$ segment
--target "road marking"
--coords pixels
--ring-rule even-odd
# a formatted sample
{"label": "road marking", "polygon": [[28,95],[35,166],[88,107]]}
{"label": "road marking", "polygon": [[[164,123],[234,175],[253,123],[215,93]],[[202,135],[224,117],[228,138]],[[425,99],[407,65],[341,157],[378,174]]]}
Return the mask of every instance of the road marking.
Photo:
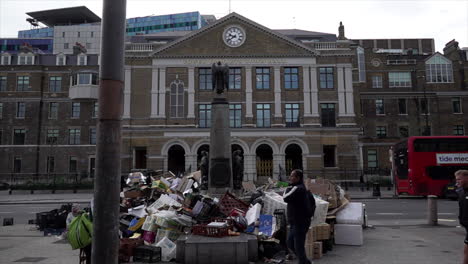
{"label": "road marking", "polygon": [[406,213],[374,213],[377,215],[406,215]]}
{"label": "road marking", "polygon": [[456,215],[453,213],[438,213],[438,215]]}
{"label": "road marking", "polygon": [[438,221],[447,222],[454,222],[458,220],[448,219],[438,219]]}
{"label": "road marking", "polygon": [[11,214],[15,212],[13,212],[0,212],[0,214]]}

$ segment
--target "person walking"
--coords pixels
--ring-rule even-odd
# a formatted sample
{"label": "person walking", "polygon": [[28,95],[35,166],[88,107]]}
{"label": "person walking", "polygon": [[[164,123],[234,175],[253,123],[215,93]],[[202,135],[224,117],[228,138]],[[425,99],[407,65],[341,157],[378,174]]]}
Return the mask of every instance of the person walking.
{"label": "person walking", "polygon": [[468,170],[459,170],[455,172],[456,184],[459,188],[457,191],[459,195],[459,218],[460,224],[464,227],[466,231],[466,235],[464,241],[464,255],[463,264],[468,264]]}
{"label": "person walking", "polygon": [[308,190],[305,187],[303,180],[303,172],[297,169],[292,171],[289,177],[289,186],[285,191],[283,195],[283,199],[287,204],[287,219],[290,226],[290,230],[288,235],[287,244],[288,248],[294,253],[299,261],[299,264],[310,264],[311,262],[307,257],[305,251],[305,243],[306,235],[309,230],[309,227],[311,223],[311,218],[313,215],[313,211]]}

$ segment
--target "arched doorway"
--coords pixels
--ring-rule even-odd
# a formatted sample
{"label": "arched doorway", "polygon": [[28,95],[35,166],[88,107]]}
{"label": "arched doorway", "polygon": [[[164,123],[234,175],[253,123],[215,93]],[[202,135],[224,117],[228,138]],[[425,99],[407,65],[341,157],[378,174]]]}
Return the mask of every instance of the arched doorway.
{"label": "arched doorway", "polygon": [[266,144],[262,144],[256,148],[256,168],[258,180],[261,182],[265,181],[267,179],[261,179],[261,177],[272,177],[273,175],[273,151],[271,147]]}
{"label": "arched doorway", "polygon": [[179,145],[174,145],[169,148],[168,153],[168,170],[175,174],[176,175],[178,175],[185,172],[185,151],[183,147]]}
{"label": "arched doorway", "polygon": [[286,177],[290,174],[292,170],[297,169],[303,169],[302,160],[302,150],[300,146],[296,144],[291,144],[286,147],[285,152],[285,157]]}
{"label": "arched doorway", "polygon": [[210,148],[208,144],[204,144],[200,146],[197,150],[197,170],[199,170],[200,160],[201,162],[202,154],[201,156],[202,151],[207,151],[209,153]]}

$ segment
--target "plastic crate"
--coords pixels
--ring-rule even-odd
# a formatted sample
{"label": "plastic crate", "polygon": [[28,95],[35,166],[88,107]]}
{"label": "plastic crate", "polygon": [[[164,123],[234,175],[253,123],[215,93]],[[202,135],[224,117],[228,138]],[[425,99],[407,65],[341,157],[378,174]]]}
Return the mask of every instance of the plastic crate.
{"label": "plastic crate", "polygon": [[152,263],[156,263],[161,261],[161,248],[159,247],[150,246],[142,245],[144,246],[139,246],[134,249],[133,261],[136,262]]}
{"label": "plastic crate", "polygon": [[200,224],[202,225],[196,225],[192,227],[192,234],[195,235],[205,236],[214,237],[221,237],[228,236],[230,227],[229,226],[223,227],[209,227],[204,224]]}
{"label": "plastic crate", "polygon": [[231,213],[232,210],[237,208],[238,209],[245,212],[249,209],[249,205],[236,197],[232,194],[230,192],[226,192],[219,202],[219,208],[221,212],[222,213],[227,216]]}
{"label": "plastic crate", "polygon": [[119,254],[118,258],[120,263],[121,262],[128,262],[130,261],[130,257],[133,256],[135,248],[141,245],[143,245],[143,241],[142,239],[138,239],[122,238],[120,241]]}

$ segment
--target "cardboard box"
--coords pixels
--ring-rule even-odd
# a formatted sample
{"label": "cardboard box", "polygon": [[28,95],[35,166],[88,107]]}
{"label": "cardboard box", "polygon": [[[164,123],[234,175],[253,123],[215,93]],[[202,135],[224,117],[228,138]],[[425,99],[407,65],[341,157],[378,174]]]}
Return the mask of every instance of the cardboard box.
{"label": "cardboard box", "polygon": [[326,240],[330,238],[331,228],[330,230],[330,225],[326,223],[325,223],[314,226],[314,232],[316,240]]}
{"label": "cardboard box", "polygon": [[316,241],[315,228],[309,228],[309,232],[308,230],[306,237],[306,242],[304,243],[308,244],[312,244]]}
{"label": "cardboard box", "polygon": [[306,255],[308,259],[313,259],[314,257],[314,244],[312,243],[306,243],[305,246]]}
{"label": "cardboard box", "polygon": [[320,259],[323,255],[322,251],[323,249],[323,245],[321,241],[317,242],[314,242],[313,247],[313,259]]}
{"label": "cardboard box", "polygon": [[335,244],[340,245],[356,245],[360,246],[363,245],[363,232],[362,225],[339,224],[335,224],[334,227],[334,234]]}
{"label": "cardboard box", "polygon": [[307,181],[306,186],[307,189],[314,194],[321,196],[324,200],[330,203],[328,208],[332,209],[338,207],[338,197],[335,190],[335,184],[334,184],[328,180],[324,179],[313,179],[309,181]]}

